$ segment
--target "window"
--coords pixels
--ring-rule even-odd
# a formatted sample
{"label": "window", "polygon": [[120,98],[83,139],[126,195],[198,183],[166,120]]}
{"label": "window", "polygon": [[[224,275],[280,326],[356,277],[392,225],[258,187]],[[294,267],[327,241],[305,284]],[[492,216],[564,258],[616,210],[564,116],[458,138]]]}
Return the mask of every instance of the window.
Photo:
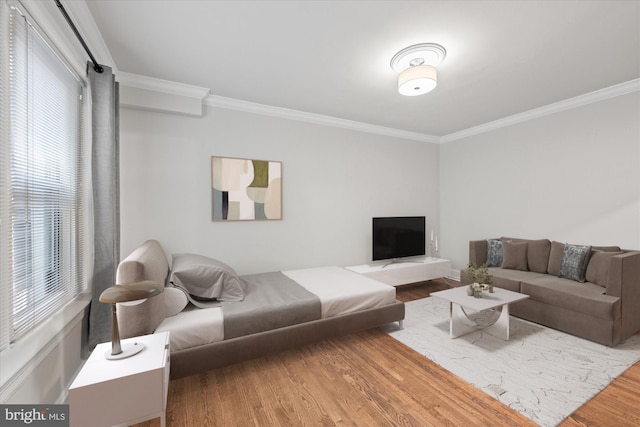
{"label": "window", "polygon": [[25,15],[13,6],[7,7],[3,1],[2,26],[9,29],[1,35],[2,48],[1,100],[2,152],[0,159],[0,293],[2,313],[0,336],[0,351],[41,323],[80,293],[85,282],[82,273],[83,216],[86,211],[82,204],[82,81],[77,77]]}

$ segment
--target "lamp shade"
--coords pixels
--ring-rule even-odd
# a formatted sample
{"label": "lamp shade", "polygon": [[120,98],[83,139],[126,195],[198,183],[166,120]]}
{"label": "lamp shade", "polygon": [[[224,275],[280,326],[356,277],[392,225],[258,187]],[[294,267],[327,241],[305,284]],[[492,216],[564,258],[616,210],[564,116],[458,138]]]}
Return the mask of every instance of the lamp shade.
{"label": "lamp shade", "polygon": [[155,282],[149,281],[141,281],[113,286],[103,291],[99,298],[100,302],[113,304],[114,303],[120,303],[143,299],[149,298],[163,292],[163,286]]}
{"label": "lamp shade", "polygon": [[400,94],[407,96],[415,96],[424,94],[434,89],[437,84],[437,71],[433,66],[427,65],[420,65],[416,66],[410,67],[400,73],[398,79],[398,90]]}

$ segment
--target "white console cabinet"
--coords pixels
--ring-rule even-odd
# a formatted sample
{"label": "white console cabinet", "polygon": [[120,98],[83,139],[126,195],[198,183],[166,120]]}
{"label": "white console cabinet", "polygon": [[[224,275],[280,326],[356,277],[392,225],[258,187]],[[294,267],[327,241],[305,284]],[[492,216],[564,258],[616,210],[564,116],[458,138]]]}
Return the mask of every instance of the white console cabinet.
{"label": "white console cabinet", "polygon": [[428,257],[409,261],[396,262],[389,264],[368,264],[356,266],[346,267],[347,269],[390,285],[395,286],[431,280],[437,278],[446,277],[450,275],[450,261],[444,259]]}
{"label": "white console cabinet", "polygon": [[122,340],[122,344],[134,342],[142,343],[146,346],[140,353],[127,358],[116,360],[107,360],[104,355],[111,349],[111,342],[98,344],[69,388],[70,422],[71,427],[130,425],[146,420],[160,417],[161,426],[165,427],[165,416],[170,367],[169,332],[160,333]]}

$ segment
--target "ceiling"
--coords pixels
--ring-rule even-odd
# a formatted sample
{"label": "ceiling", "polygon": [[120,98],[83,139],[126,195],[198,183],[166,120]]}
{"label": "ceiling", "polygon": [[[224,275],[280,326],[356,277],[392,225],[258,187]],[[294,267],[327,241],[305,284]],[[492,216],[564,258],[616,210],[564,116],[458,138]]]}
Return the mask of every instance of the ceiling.
{"label": "ceiling", "polygon": [[[118,71],[208,88],[214,95],[439,137],[635,79],[640,78],[640,1],[216,1],[86,0]],[[409,45],[426,42],[442,44],[448,53],[438,70],[438,88],[425,95],[408,98],[397,93],[397,75],[388,64],[395,53]]]}

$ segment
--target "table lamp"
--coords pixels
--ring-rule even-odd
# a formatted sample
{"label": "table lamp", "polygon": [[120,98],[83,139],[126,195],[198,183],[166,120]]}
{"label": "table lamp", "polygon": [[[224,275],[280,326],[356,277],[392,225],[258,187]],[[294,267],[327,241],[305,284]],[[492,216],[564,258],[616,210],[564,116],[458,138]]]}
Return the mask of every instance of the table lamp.
{"label": "table lamp", "polygon": [[111,304],[112,320],[112,350],[105,353],[105,357],[110,360],[114,360],[126,358],[134,355],[145,349],[142,343],[135,343],[127,344],[124,348],[121,346],[116,311],[116,304],[121,303],[142,300],[155,296],[163,292],[163,286],[153,281],[140,281],[116,285],[109,288],[103,291],[99,298],[100,302]]}

